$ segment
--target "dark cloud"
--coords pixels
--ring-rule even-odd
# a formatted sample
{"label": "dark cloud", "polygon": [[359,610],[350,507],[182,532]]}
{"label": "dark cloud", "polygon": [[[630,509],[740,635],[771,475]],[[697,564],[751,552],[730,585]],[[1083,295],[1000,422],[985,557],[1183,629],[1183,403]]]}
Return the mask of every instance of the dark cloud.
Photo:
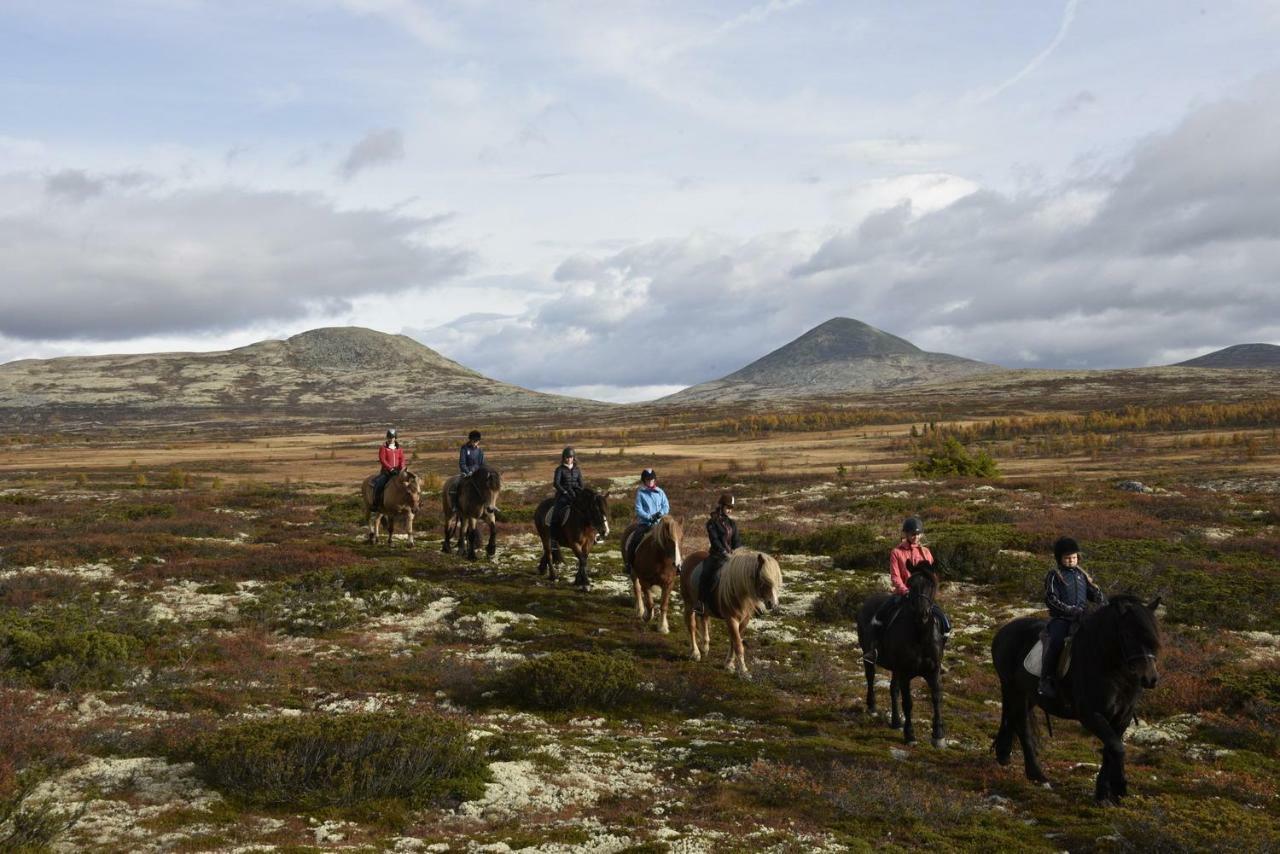
{"label": "dark cloud", "polygon": [[371,131],[351,148],[338,169],[343,178],[350,179],[362,170],[378,165],[402,160],[405,155],[403,134],[400,130],[392,128]]}
{"label": "dark cloud", "polygon": [[83,170],[67,169],[48,175],[45,179],[45,191],[50,197],[73,202],[82,202],[102,193],[105,187],[105,180],[92,178]]}
{"label": "dark cloud", "polygon": [[435,285],[464,271],[468,257],[463,251],[428,245],[429,221],[393,212],[370,210],[341,211],[322,195],[230,189],[161,192],[124,189],[119,180],[72,179],[62,172],[57,191],[80,200],[80,205],[49,207],[40,200],[51,189],[33,176],[0,177],[0,194],[9,204],[9,214],[0,220],[0,335],[23,340],[120,340],[131,336],[224,330],[263,321],[299,318],[316,309],[341,309],[351,298]]}

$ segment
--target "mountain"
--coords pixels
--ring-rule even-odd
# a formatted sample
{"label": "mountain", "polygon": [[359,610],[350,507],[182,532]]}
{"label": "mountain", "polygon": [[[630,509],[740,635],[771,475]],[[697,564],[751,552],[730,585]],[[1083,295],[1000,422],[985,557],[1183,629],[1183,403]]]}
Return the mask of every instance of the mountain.
{"label": "mountain", "polygon": [[1180,367],[1225,368],[1230,369],[1243,368],[1280,369],[1280,346],[1263,343],[1254,343],[1231,346],[1176,364]]}
{"label": "mountain", "polygon": [[39,425],[55,419],[62,424],[79,421],[106,422],[232,421],[252,417],[255,423],[283,420],[312,423],[359,422],[450,417],[603,408],[604,404],[536,392],[486,377],[403,335],[391,335],[359,327],[320,328],[282,340],[264,341],[228,351],[79,357],[18,361],[0,365],[0,424]]}
{"label": "mountain", "polygon": [[739,370],[719,379],[696,385],[664,398],[663,402],[707,404],[784,397],[817,397],[921,385],[997,370],[997,366],[947,354],[926,352],[908,341],[853,319],[840,317],[829,320]]}

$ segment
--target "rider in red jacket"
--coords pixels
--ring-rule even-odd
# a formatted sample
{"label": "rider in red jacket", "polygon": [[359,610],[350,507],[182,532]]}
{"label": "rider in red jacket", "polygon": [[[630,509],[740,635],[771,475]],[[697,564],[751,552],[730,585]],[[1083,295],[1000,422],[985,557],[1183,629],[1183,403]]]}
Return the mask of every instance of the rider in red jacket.
{"label": "rider in red jacket", "polygon": [[378,455],[381,471],[374,481],[375,496],[373,510],[377,510],[381,508],[384,489],[389,480],[400,472],[404,467],[404,451],[398,444],[396,431],[393,427],[387,431],[384,445],[380,447]]}

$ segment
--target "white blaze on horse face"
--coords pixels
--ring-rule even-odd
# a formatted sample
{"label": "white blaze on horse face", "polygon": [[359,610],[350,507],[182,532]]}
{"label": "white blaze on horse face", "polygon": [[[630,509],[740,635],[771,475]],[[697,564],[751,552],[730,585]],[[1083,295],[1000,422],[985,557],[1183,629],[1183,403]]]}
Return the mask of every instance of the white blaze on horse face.
{"label": "white blaze on horse face", "polygon": [[675,548],[675,560],[674,562],[677,569],[681,568],[682,564],[682,557],[679,543],[677,541]]}

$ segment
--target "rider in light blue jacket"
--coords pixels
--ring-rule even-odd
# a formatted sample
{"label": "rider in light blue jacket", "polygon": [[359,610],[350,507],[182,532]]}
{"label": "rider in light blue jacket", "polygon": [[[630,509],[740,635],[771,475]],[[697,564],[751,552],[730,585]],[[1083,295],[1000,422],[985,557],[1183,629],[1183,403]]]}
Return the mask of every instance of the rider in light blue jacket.
{"label": "rider in light blue jacket", "polygon": [[670,505],[667,495],[657,484],[656,473],[651,469],[646,469],[642,472],[641,479],[642,486],[637,490],[634,509],[637,523],[640,527],[640,534],[644,533],[662,517],[670,512]]}

